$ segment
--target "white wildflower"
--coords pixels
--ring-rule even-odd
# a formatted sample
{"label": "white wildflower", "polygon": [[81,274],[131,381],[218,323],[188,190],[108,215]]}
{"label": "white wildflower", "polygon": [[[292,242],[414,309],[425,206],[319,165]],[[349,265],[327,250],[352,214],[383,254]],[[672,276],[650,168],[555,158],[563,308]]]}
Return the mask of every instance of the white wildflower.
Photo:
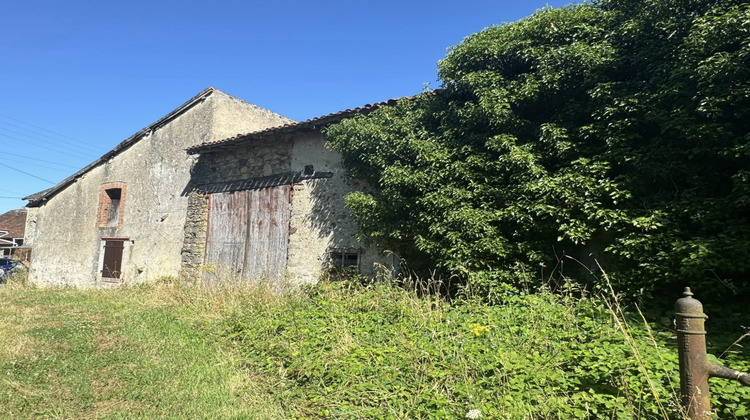
{"label": "white wildflower", "polygon": [[472,409],[467,412],[465,417],[469,419],[478,419],[482,417],[482,412],[478,409]]}

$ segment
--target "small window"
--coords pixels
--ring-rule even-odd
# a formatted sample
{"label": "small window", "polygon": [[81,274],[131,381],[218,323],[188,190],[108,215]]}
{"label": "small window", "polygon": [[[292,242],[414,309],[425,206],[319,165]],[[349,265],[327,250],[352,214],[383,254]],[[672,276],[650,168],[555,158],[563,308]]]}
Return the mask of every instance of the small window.
{"label": "small window", "polygon": [[360,253],[357,251],[333,250],[329,252],[329,268],[336,270],[352,270],[356,272],[359,272]]}
{"label": "small window", "polygon": [[99,204],[97,218],[97,227],[119,227],[122,225],[124,201],[125,201],[125,184],[121,182],[115,182],[102,185],[99,197]]}
{"label": "small window", "polygon": [[109,207],[107,225],[109,227],[114,227],[118,226],[119,217],[122,191],[120,188],[114,188],[110,189],[106,189],[106,193],[109,199]]}

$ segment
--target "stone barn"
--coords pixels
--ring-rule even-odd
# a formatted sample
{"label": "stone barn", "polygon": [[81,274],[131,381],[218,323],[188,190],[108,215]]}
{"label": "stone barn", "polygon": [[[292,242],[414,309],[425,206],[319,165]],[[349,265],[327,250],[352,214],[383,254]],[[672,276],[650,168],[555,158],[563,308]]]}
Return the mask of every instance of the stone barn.
{"label": "stone barn", "polygon": [[92,287],[152,281],[161,277],[182,275],[211,283],[226,279],[263,279],[278,282],[307,283],[316,281],[328,269],[349,269],[373,276],[378,265],[391,269],[396,265],[392,257],[355,240],[356,225],[343,205],[345,193],[363,187],[346,178],[339,154],[326,148],[321,128],[359,114],[365,114],[381,106],[395,104],[395,100],[336,113],[298,123],[209,87],[153,124],[141,130],[92,163],[51,188],[25,198],[29,201],[24,246],[31,249],[30,282],[54,285]]}
{"label": "stone barn", "polygon": [[185,226],[188,208],[188,197],[184,192],[191,181],[191,171],[197,156],[186,154],[184,149],[229,137],[239,132],[256,131],[291,123],[289,119],[238,99],[213,88],[208,88],[162,118],[122,142],[103,156],[51,188],[25,198],[29,201],[24,244],[31,248],[30,282],[88,287],[114,283],[150,281],[163,276],[177,276],[181,268]]}
{"label": "stone barn", "polygon": [[293,283],[307,283],[316,281],[326,269],[348,269],[370,276],[375,275],[378,265],[390,271],[398,264],[396,259],[355,239],[357,227],[344,205],[344,196],[349,192],[364,187],[346,177],[339,154],[326,148],[321,128],[359,114],[366,114],[381,106],[396,104],[392,101],[339,112],[305,121],[278,126],[192,147],[186,152],[199,156],[193,171],[191,183],[186,191],[190,198],[182,263],[186,271],[198,273],[207,281],[229,277],[258,278],[273,280],[285,278]]}

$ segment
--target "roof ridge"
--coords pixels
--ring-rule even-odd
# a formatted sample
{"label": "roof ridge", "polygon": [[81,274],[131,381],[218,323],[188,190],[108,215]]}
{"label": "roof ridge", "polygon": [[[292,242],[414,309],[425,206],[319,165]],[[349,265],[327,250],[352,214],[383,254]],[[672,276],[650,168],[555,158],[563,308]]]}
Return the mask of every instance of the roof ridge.
{"label": "roof ridge", "polygon": [[26,206],[32,206],[36,204],[41,200],[45,200],[72,183],[77,179],[92,169],[128,148],[143,138],[149,135],[169,122],[182,114],[197,104],[203,101],[215,92],[220,92],[225,94],[231,96],[212,87],[208,87],[197,94],[184,103],[162,117],[155,122],[138,131],[118,144],[112,149],[94,161],[70,176],[64,179],[51,188],[21,198],[30,202]]}
{"label": "roof ridge", "polygon": [[[294,123],[277,126],[251,132],[238,134],[231,137],[211,142],[208,142],[193,146],[186,149],[188,154],[198,154],[214,147],[218,147],[244,139],[275,133],[287,132],[308,129],[313,129],[320,125],[328,124],[339,121],[353,115],[363,115],[371,112],[383,106],[393,106],[401,100],[412,100],[423,94],[417,94],[415,95],[393,98],[383,101],[364,105],[360,107],[351,108]],[[431,90],[429,93],[436,92]]]}

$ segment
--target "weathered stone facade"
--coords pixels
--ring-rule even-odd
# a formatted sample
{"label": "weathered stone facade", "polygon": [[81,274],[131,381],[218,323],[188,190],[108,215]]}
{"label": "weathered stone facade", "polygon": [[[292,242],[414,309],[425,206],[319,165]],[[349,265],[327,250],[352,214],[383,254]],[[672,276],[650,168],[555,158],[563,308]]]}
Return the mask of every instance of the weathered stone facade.
{"label": "weathered stone facade", "polygon": [[[205,197],[202,193],[219,193],[250,188],[268,188],[284,184],[293,184],[286,270],[288,279],[295,283],[308,283],[316,281],[331,262],[331,253],[358,255],[359,270],[362,274],[374,276],[376,263],[386,264],[390,262],[381,251],[357,241],[355,237],[357,227],[344,205],[344,196],[359,187],[346,178],[340,155],[326,148],[324,138],[319,130],[281,131],[276,134],[270,129],[263,137],[228,143],[220,148],[201,152],[193,172],[192,188],[196,197]],[[205,249],[199,241],[186,241],[183,251],[183,260],[191,271],[202,262],[197,256]],[[208,218],[205,214],[186,225],[186,238],[193,232],[204,232]],[[192,203],[191,213],[208,212],[204,201],[196,198]]]}
{"label": "weathered stone facade", "polygon": [[[203,211],[188,211],[189,196],[185,193],[196,158],[185,153],[188,147],[229,137],[239,132],[253,131],[290,123],[289,119],[237,99],[210,87],[160,120],[126,140],[103,157],[49,190],[30,196],[25,241],[33,250],[30,271],[30,282],[57,285],[94,286],[109,280],[120,282],[145,282],[164,276],[177,276],[183,263],[181,253],[186,243],[201,241],[201,231],[185,231],[186,220],[199,226]],[[107,241],[122,247],[120,274],[116,279],[102,277]],[[106,223],[109,212],[115,211],[111,201],[119,202],[118,223]]]}
{"label": "weathered stone facade", "polygon": [[254,178],[292,171],[291,164],[293,141],[292,135],[287,134],[274,138],[263,139],[252,143],[240,144],[221,151],[202,154],[193,171],[193,177],[202,184],[206,184]]}

